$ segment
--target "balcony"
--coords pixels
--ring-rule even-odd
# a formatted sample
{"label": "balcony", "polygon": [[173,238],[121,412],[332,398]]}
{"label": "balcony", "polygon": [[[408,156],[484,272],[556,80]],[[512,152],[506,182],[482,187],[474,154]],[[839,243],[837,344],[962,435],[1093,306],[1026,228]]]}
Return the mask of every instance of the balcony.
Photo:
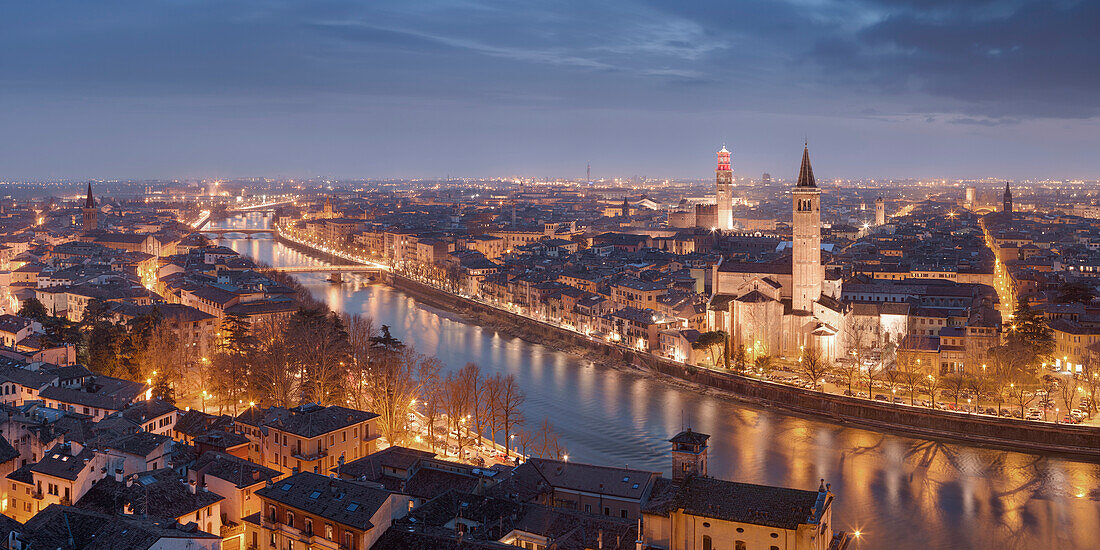
{"label": "balcony", "polygon": [[312,453],[304,452],[300,450],[295,451],[290,455],[298,460],[307,461],[315,461],[328,456],[328,449],[320,449]]}

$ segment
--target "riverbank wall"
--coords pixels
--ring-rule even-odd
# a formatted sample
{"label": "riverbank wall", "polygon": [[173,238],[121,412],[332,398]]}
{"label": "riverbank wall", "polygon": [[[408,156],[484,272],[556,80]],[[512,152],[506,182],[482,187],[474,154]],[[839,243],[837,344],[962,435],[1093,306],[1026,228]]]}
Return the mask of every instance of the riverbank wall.
{"label": "riverbank wall", "polygon": [[719,371],[694,367],[592,338],[554,325],[533,320],[477,301],[464,298],[392,273],[386,276],[386,283],[429,305],[463,315],[475,323],[563,351],[577,353],[590,359],[618,362],[687,382],[719,390],[739,400],[812,418],[924,439],[962,441],[971,444],[1020,452],[1061,454],[1090,461],[1100,461],[1100,427],[1033,422],[1016,419],[973,415],[887,403],[820,392]]}

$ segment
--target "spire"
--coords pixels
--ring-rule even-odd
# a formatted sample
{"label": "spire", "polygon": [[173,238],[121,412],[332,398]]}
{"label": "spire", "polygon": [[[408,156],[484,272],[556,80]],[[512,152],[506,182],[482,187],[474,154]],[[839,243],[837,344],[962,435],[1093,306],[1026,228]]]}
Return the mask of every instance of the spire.
{"label": "spire", "polygon": [[1007,196],[1011,196],[1011,193],[1009,187],[1009,183],[1006,179],[1005,186],[1004,195]]}
{"label": "spire", "polygon": [[92,194],[92,189],[89,181],[87,188],[87,195],[84,207],[87,208],[95,208],[95,202],[94,198]]}
{"label": "spire", "polygon": [[799,175],[797,183],[797,187],[816,187],[816,184],[809,158],[808,151],[808,142],[804,149]]}

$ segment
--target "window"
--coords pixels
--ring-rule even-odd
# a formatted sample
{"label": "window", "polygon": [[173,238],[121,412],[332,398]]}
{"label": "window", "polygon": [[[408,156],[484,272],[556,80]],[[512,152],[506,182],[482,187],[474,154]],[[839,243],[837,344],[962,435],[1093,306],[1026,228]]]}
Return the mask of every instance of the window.
{"label": "window", "polygon": [[739,541],[735,541],[735,550],[746,550],[746,544],[744,541],[738,540]]}
{"label": "window", "polygon": [[312,520],[307,518],[305,521],[305,527],[304,531],[306,536],[313,536],[313,527]]}
{"label": "window", "polygon": [[275,522],[277,522],[277,509],[273,506],[271,506],[269,510],[269,517],[270,521]]}
{"label": "window", "polygon": [[325,539],[331,541],[333,540],[333,526],[330,524],[326,524],[325,527]]}
{"label": "window", "polygon": [[712,550],[713,544],[712,538],[708,535],[704,535],[702,538],[702,550]]}
{"label": "window", "polygon": [[276,542],[276,534],[275,532],[271,532],[270,536],[270,540],[269,544],[271,547],[275,547],[277,543]]}
{"label": "window", "polygon": [[287,519],[286,524],[289,526],[293,527],[294,523],[294,514],[288,510],[287,515]]}

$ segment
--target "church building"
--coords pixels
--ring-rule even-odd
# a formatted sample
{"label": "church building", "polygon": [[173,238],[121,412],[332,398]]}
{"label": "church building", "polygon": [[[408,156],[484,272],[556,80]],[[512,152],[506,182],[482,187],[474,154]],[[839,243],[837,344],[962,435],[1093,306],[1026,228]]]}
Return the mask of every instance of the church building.
{"label": "church building", "polygon": [[750,358],[765,355],[796,357],[806,348],[818,349],[824,357],[835,359],[843,352],[837,337],[844,319],[844,309],[839,300],[841,293],[841,280],[827,280],[821,257],[821,192],[814,177],[807,146],[804,150],[797,183],[793,190],[792,255],[772,262],[741,262],[724,259],[713,268],[714,289],[709,308],[711,325],[716,330],[726,331],[730,336],[732,345],[746,348]]}

